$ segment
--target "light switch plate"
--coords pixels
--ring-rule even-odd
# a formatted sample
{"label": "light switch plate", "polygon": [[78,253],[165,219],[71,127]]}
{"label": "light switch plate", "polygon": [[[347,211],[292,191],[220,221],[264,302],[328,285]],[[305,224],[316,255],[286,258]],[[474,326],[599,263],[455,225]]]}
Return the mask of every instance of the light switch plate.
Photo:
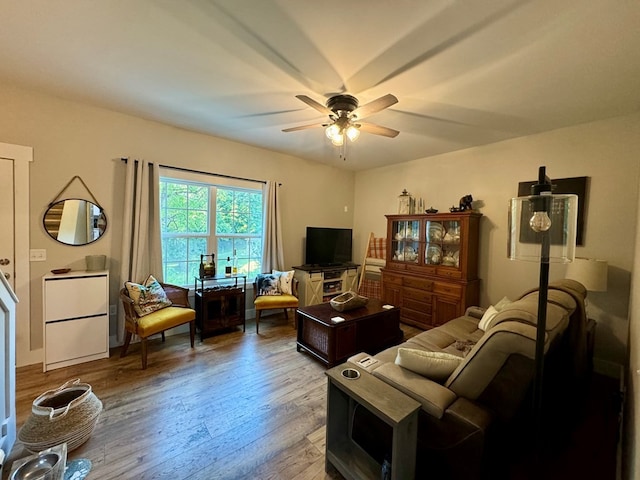
{"label": "light switch plate", "polygon": [[34,262],[35,261],[46,261],[46,249],[30,249],[30,253],[29,257],[30,261]]}

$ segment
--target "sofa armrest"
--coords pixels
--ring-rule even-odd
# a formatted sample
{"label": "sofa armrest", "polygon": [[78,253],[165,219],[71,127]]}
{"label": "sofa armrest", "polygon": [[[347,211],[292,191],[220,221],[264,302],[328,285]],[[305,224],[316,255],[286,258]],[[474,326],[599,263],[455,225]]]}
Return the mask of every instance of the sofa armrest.
{"label": "sofa armrest", "polygon": [[421,403],[423,410],[432,416],[441,419],[446,409],[456,400],[457,396],[449,389],[429,379],[397,365],[393,363],[385,363],[373,371],[373,375],[377,377]]}
{"label": "sofa armrest", "polygon": [[467,308],[465,312],[465,316],[468,316],[474,318],[482,319],[483,316],[486,311],[486,309],[478,306],[471,306]]}

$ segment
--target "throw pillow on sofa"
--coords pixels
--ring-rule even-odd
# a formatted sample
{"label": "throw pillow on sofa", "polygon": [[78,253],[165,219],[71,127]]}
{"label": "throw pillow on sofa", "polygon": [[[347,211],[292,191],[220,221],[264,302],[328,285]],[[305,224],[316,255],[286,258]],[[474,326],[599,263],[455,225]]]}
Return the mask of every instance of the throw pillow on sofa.
{"label": "throw pillow on sofa", "polygon": [[435,352],[399,347],[395,361],[395,364],[438,382],[442,382],[448,378],[464,359],[458,356],[444,352]]}
{"label": "throw pillow on sofa", "polygon": [[495,306],[490,306],[488,307],[478,325],[478,329],[486,331],[490,323],[496,315],[508,305],[512,303],[507,297],[503,297]]}
{"label": "throw pillow on sofa", "polygon": [[158,281],[150,274],[142,285],[128,281],[124,283],[129,296],[133,301],[133,306],[139,316],[144,316],[166,307],[172,305],[164,290]]}

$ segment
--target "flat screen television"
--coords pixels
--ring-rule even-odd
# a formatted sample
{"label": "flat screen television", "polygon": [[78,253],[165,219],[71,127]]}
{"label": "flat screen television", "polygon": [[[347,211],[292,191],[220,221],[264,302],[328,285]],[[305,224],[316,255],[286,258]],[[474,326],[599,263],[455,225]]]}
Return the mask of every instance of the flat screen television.
{"label": "flat screen television", "polygon": [[345,264],[352,262],[352,229],[342,228],[307,227],[306,234],[306,244],[305,264],[312,265],[328,266]]}

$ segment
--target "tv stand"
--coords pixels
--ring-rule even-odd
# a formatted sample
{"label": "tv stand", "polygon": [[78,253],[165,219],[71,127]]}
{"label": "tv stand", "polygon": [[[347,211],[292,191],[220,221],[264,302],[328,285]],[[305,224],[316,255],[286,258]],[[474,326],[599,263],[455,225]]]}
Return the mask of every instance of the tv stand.
{"label": "tv stand", "polygon": [[353,291],[357,291],[358,275],[358,269],[359,265],[351,263],[352,264],[340,264],[331,266],[309,265],[294,266],[295,276],[299,283],[299,305],[303,307],[327,302],[332,298],[349,290]]}

